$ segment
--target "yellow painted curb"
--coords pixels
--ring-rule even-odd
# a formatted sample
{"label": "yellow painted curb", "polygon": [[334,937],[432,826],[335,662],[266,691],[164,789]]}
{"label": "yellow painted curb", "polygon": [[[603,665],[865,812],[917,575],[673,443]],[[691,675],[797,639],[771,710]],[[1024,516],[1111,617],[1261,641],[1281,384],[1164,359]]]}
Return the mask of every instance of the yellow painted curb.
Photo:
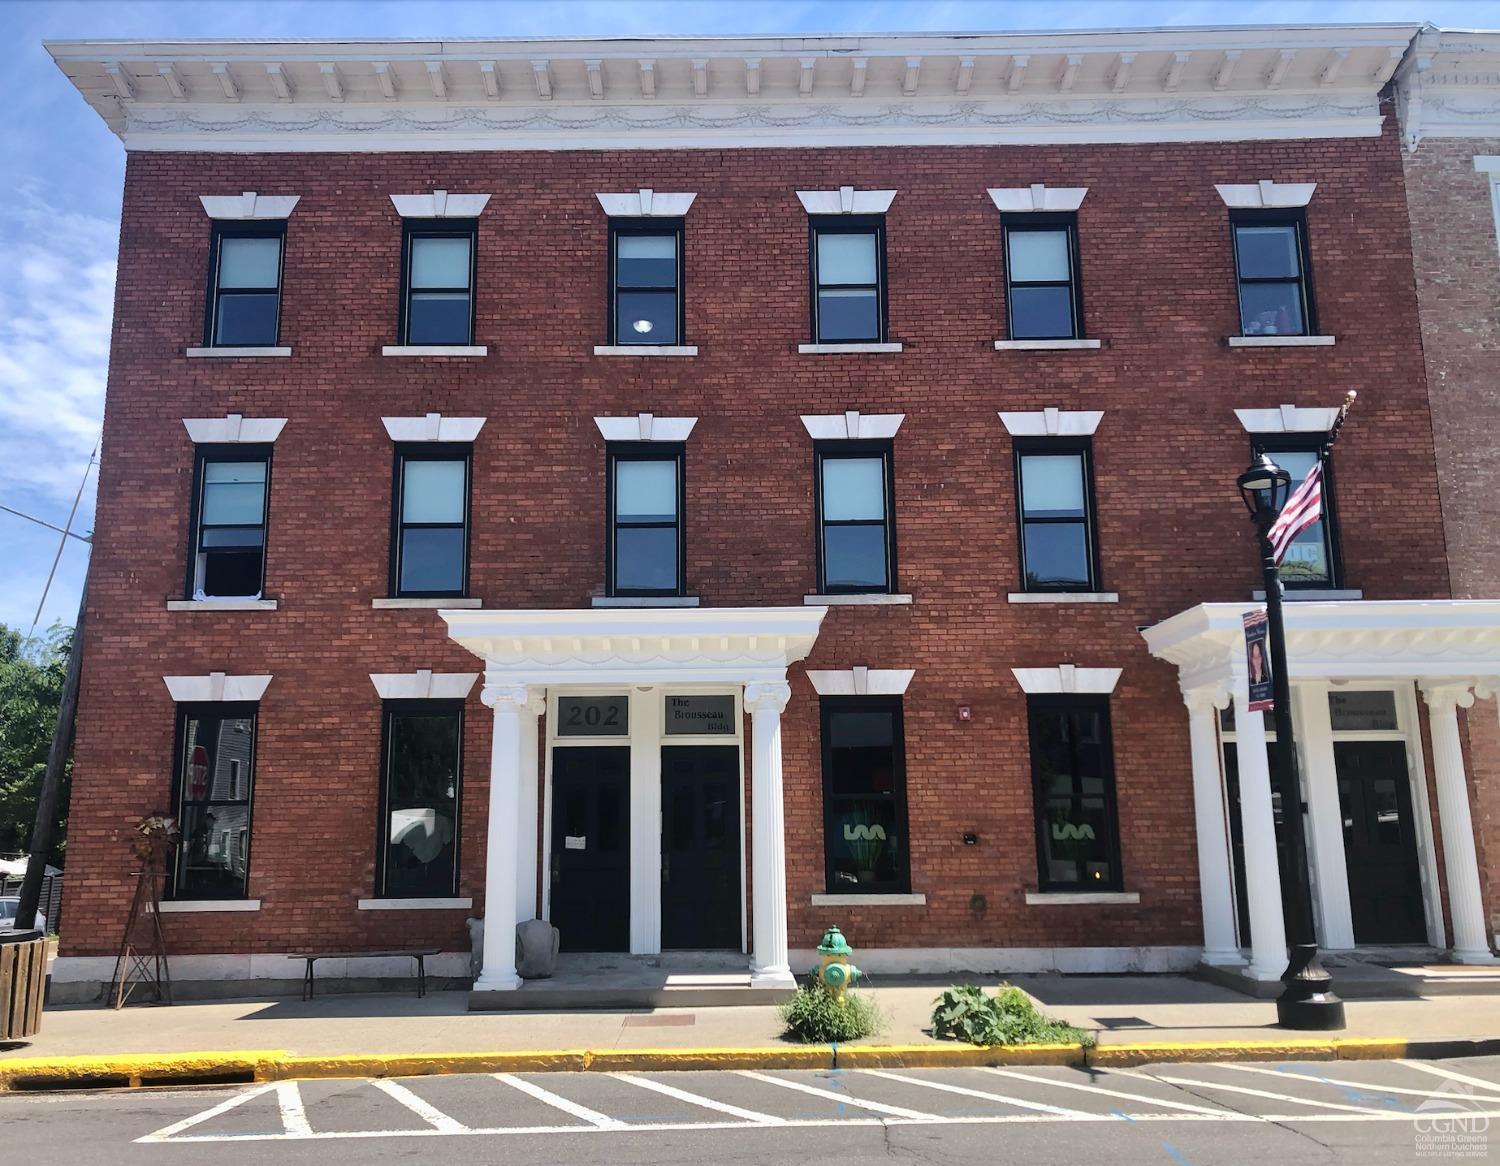
{"label": "yellow painted curb", "polygon": [[837,1048],[837,1068],[901,1068],[1030,1065],[1059,1065],[1084,1066],[1087,1051],[1079,1044],[1056,1044],[1025,1046],[981,1046],[953,1043],[897,1046],[847,1045]]}
{"label": "yellow painted curb", "polygon": [[1349,1038],[1339,1040],[1335,1044],[1338,1060],[1364,1060],[1397,1059],[1408,1056],[1411,1042],[1404,1038]]}
{"label": "yellow painted curb", "polygon": [[803,1046],[744,1048],[631,1049],[619,1049],[591,1052],[587,1066],[590,1071],[671,1071],[733,1069],[826,1069],[833,1065],[832,1051],[828,1045],[816,1044]]}
{"label": "yellow painted curb", "polygon": [[0,1059],[0,1089],[10,1090],[38,1088],[88,1087],[107,1088],[183,1082],[241,1081],[271,1081],[271,1068],[288,1055],[282,1050],[232,1051],[204,1051],[170,1054],[94,1055]]}
{"label": "yellow painted curb", "polygon": [[590,1053],[586,1050],[546,1050],[542,1051],[458,1052],[419,1054],[356,1054],[323,1056],[282,1054],[269,1068],[271,1080],[286,1080],[313,1078],[392,1077],[505,1072],[579,1072],[587,1069]]}
{"label": "yellow painted curb", "polygon": [[1247,1061],[1293,1059],[1311,1061],[1400,1058],[1407,1055],[1408,1041],[1396,1038],[1317,1038],[1284,1040],[1199,1042],[1149,1042],[1101,1045],[1091,1051],[1087,1062],[1093,1067],[1128,1066],[1157,1062]]}

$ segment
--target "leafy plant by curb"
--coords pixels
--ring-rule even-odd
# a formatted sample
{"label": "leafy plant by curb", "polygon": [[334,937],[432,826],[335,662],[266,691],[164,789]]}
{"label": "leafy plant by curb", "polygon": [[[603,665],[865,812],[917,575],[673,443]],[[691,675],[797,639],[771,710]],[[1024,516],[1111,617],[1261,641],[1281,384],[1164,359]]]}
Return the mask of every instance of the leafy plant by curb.
{"label": "leafy plant by curb", "polygon": [[817,978],[811,976],[798,989],[793,999],[780,1006],[779,1013],[789,1035],[808,1043],[844,1042],[871,1035],[880,1030],[883,1019],[878,1008],[862,996],[849,992],[840,1000],[827,990]]}
{"label": "leafy plant by curb", "polygon": [[993,998],[976,985],[964,985],[945,990],[935,1001],[932,1021],[934,1037],[986,1046],[1066,1043],[1092,1047],[1095,1042],[1092,1034],[1040,1013],[1030,998],[1021,989],[1002,983]]}

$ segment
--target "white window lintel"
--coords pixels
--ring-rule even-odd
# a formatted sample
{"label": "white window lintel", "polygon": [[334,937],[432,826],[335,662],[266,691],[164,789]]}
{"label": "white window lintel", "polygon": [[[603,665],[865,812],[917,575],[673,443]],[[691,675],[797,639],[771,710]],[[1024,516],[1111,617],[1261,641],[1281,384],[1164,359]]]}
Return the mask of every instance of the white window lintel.
{"label": "white window lintel", "polygon": [[1284,404],[1276,408],[1268,409],[1235,409],[1234,413],[1247,433],[1327,433],[1338,416],[1339,408],[1309,408]]}
{"label": "white window lintel", "polygon": [[642,188],[637,191],[625,193],[597,193],[596,197],[607,215],[612,218],[633,218],[642,217],[665,218],[678,218],[685,217],[696,197],[696,193],[684,192],[659,192],[649,188]]}
{"label": "white window lintel", "polygon": [[1041,668],[1013,668],[1012,671],[1024,692],[1028,694],[1108,694],[1113,692],[1122,673],[1121,668],[1081,668],[1071,664],[1064,664],[1053,667]]}
{"label": "white window lintel", "polygon": [[1088,187],[1048,187],[1044,184],[1036,183],[1027,187],[1015,188],[990,188],[987,192],[997,209],[1003,214],[1047,212],[1072,212],[1078,210],[1088,191]]}
{"label": "white window lintel", "polygon": [[799,418],[813,440],[877,440],[894,438],[904,420],[905,414],[863,414],[856,410],[849,410],[839,414],[825,415],[803,415]]}
{"label": "white window lintel", "polygon": [[239,414],[232,413],[223,418],[184,418],[183,423],[192,441],[196,444],[258,444],[275,443],[286,423],[287,418],[246,418]]}
{"label": "white window lintel", "polygon": [[1316,187],[1316,183],[1280,183],[1269,180],[1262,180],[1249,184],[1216,184],[1215,188],[1225,205],[1232,209],[1256,209],[1305,207],[1309,204]]}
{"label": "white window lintel", "polygon": [[479,216],[491,198],[491,194],[454,194],[444,190],[436,190],[429,194],[403,195],[393,194],[389,196],[398,214],[403,218],[439,219],[444,218],[475,218]]}
{"label": "white window lintel", "polygon": [[260,700],[273,677],[269,675],[227,675],[221,671],[199,676],[162,676],[174,702],[183,703],[214,702],[248,702]]}
{"label": "white window lintel", "polygon": [[1089,436],[1094,434],[1103,417],[1103,410],[1071,411],[1048,407],[1041,410],[1020,412],[1001,411],[998,415],[1006,429],[1013,437],[1062,437]]}
{"label": "white window lintel", "polygon": [[296,195],[268,196],[248,191],[238,195],[222,196],[199,195],[199,200],[209,218],[216,220],[283,220],[289,218],[301,196]]}
{"label": "white window lintel", "polygon": [[688,439],[698,419],[694,417],[662,417],[649,413],[641,413],[634,417],[594,417],[595,424],[607,442],[682,442]]}
{"label": "white window lintel", "polygon": [[370,678],[380,697],[385,700],[418,699],[465,699],[479,678],[479,673],[441,673],[423,669],[412,673],[396,674],[370,674]]}
{"label": "white window lintel", "polygon": [[392,441],[401,442],[438,442],[473,443],[488,418],[482,417],[446,417],[439,413],[429,413],[420,417],[381,417],[382,423]]}
{"label": "white window lintel", "polygon": [[797,196],[808,215],[869,214],[883,214],[887,212],[896,194],[897,190],[858,190],[851,186],[843,186],[835,190],[827,191],[797,191]]}
{"label": "white window lintel", "polygon": [[815,690],[820,696],[904,695],[915,674],[915,669],[873,669],[861,666],[856,666],[849,669],[837,670],[808,670],[807,675]]}

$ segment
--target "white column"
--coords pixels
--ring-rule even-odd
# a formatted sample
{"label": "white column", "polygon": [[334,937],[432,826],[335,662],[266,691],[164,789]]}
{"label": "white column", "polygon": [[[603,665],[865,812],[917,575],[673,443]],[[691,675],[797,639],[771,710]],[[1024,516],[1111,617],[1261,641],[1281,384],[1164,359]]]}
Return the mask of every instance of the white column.
{"label": "white column", "polygon": [[[1247,974],[1258,980],[1278,980],[1287,967],[1287,952],[1263,713],[1247,711],[1248,691],[1244,681],[1236,682],[1234,698],[1240,810],[1248,910],[1251,933],[1251,959]],[[1295,805],[1286,810],[1295,813]]]}
{"label": "white column", "polygon": [[1339,797],[1327,682],[1299,681],[1292,685],[1296,735],[1300,753],[1299,766],[1308,813],[1306,823],[1309,865],[1318,920],[1320,945],[1326,949],[1349,949],[1355,947]]}
{"label": "white column", "polygon": [[747,684],[743,703],[752,715],[753,889],[752,985],[759,987],[790,987],[796,984],[789,965],[787,927],[781,715],[790,697],[790,687],[785,681]]}
{"label": "white column", "polygon": [[538,884],[538,795],[539,787],[538,754],[539,741],[538,720],[546,708],[542,691],[532,690],[532,696],[520,710],[520,757],[517,820],[516,871],[516,923],[524,922],[538,916],[537,896]]}
{"label": "white column", "polygon": [[1245,964],[1236,942],[1232,888],[1232,879],[1217,728],[1216,690],[1210,687],[1183,691],[1189,718],[1193,790],[1204,941],[1203,961],[1208,964],[1237,966]]}
{"label": "white column", "polygon": [[474,985],[475,990],[512,990],[522,986],[515,965],[515,907],[517,900],[517,870],[518,820],[522,775],[525,768],[522,757],[522,717],[531,695],[526,685],[485,683],[481,700],[494,710],[489,798],[485,888],[486,904],[482,970]]}
{"label": "white column", "polygon": [[1473,706],[1475,697],[1464,683],[1422,683],[1421,690],[1428,706],[1434,770],[1453,935],[1452,959],[1461,963],[1495,963],[1487,938],[1468,791],[1456,710]]}
{"label": "white column", "polygon": [[654,687],[636,688],[628,693],[628,716],[630,735],[629,818],[630,847],[630,906],[629,949],[632,954],[658,954],[661,950],[661,870],[662,811],[661,806],[662,690]]}

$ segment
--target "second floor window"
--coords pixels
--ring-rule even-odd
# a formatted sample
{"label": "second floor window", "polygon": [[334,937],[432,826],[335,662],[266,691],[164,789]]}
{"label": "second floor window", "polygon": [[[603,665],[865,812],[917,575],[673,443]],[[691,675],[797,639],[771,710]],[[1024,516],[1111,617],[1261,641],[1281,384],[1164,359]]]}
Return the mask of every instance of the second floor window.
{"label": "second floor window", "polygon": [[215,225],[212,240],[211,283],[206,325],[206,344],[219,347],[263,347],[277,345],[285,222],[247,226]]}
{"label": "second floor window", "polygon": [[471,345],[473,334],[473,297],[476,227],[472,222],[406,220],[404,227],[403,290],[401,310],[401,343],[407,345]]}
{"label": "second floor window", "polygon": [[1022,215],[1019,222],[1008,219],[1004,224],[1008,324],[1010,339],[1071,339],[1082,337],[1080,288],[1077,273],[1077,237],[1075,216]]}
{"label": "second floor window", "polygon": [[200,447],[197,456],[192,545],[188,592],[191,597],[241,598],[259,596],[263,588],[270,451],[266,446],[238,446],[234,447]]}
{"label": "second floor window", "polygon": [[620,446],[609,449],[608,593],[613,596],[668,596],[684,594],[683,541],[683,446],[653,446],[648,443],[641,448]]}
{"label": "second floor window", "polygon": [[1288,212],[1260,212],[1253,215],[1236,215],[1231,222],[1238,284],[1242,335],[1307,335],[1315,332],[1309,283],[1305,218],[1301,210]]}
{"label": "second floor window", "polygon": [[881,342],[885,339],[885,250],[883,218],[841,216],[811,219],[813,294],[813,334],[815,343]]}
{"label": "second floor window", "polygon": [[841,442],[818,447],[815,454],[818,521],[818,584],[820,593],[894,592],[896,579],[891,446]]}
{"label": "second floor window", "polygon": [[468,447],[426,446],[419,449],[397,449],[395,527],[393,532],[392,595],[413,597],[464,596],[467,586],[467,570],[470,455]]}
{"label": "second floor window", "polygon": [[175,900],[218,900],[246,898],[248,894],[248,877],[257,705],[220,702],[178,706],[175,777],[177,815],[182,833],[171,871],[170,897]]}
{"label": "second floor window", "polygon": [[[1287,549],[1280,566],[1280,578],[1287,588],[1336,588],[1340,586],[1341,570],[1331,465],[1325,458],[1321,486],[1322,510],[1320,518],[1298,534]],[[1290,474],[1289,495],[1301,486],[1307,475],[1322,457],[1320,437],[1316,442],[1257,445],[1253,452],[1266,454]]]}
{"label": "second floor window", "polygon": [[629,225],[611,224],[611,294],[609,343],[617,345],[678,345],[682,335],[682,224],[657,222],[646,228],[632,221]]}
{"label": "second floor window", "polygon": [[1064,591],[1081,592],[1098,590],[1097,550],[1093,514],[1091,456],[1087,446],[1050,443],[1015,447],[1023,589],[1027,591]]}

